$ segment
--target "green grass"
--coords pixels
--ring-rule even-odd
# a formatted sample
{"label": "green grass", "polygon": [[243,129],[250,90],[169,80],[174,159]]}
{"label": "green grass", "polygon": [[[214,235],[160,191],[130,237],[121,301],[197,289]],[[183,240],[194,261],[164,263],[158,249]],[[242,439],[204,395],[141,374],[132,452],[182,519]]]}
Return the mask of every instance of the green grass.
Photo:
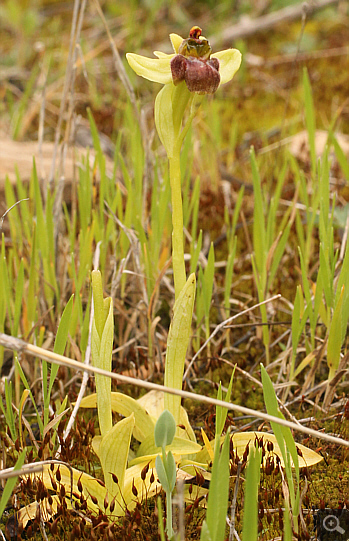
{"label": "green grass", "polygon": [[[263,131],[281,123],[279,94],[269,97],[270,112],[265,108],[270,90],[263,81],[256,83],[246,63],[228,91],[225,87],[203,105],[184,142],[181,158],[184,227],[186,231],[186,271],[195,272],[198,284],[188,360],[195,354],[223,320],[280,292],[282,300],[245,315],[234,328],[220,331],[200,355],[186,383],[196,391],[230,383],[231,365],[236,363],[260,382],[259,364],[262,360],[277,388],[278,397],[289,404],[295,417],[316,416],[317,428],[323,428],[321,413],[312,404],[299,407],[298,395],[335,376],[347,351],[346,334],[349,316],[349,292],[347,286],[349,251],[344,245],[343,224],[338,218],[349,196],[340,183],[349,179],[348,160],[335,135],[341,112],[332,113],[328,101],[320,99],[311,64],[304,72],[294,68],[300,79],[290,91],[290,116],[302,115],[282,137],[304,127],[308,132],[309,160],[303,165],[284,147],[259,156],[258,147],[273,141]],[[144,150],[139,122],[122,86],[106,57],[87,61],[88,86],[79,67],[74,91],[79,98],[78,108],[89,122],[93,145],[79,160],[71,195],[56,211],[57,191],[45,190],[34,161],[29,184],[18,176],[15,187],[7,178],[4,188],[4,210],[11,208],[3,222],[0,261],[0,331],[83,361],[88,347],[91,303],[91,273],[97,253],[104,295],[112,295],[114,318],[114,368],[119,372],[136,373],[161,383],[169,324],[174,296],[171,256],[171,196],[167,163],[156,135],[148,157]],[[18,464],[31,453],[37,461],[39,455],[33,446],[22,447],[29,430],[22,424],[22,415],[32,425],[37,422],[39,447],[44,455],[53,457],[62,443],[58,418],[76,397],[80,384],[74,373],[37,359],[32,362],[15,352],[13,379],[5,379],[1,400],[0,438],[8,450],[8,465]],[[187,19],[200,20],[203,10],[213,10],[203,33],[219,34],[231,6],[227,1],[217,6],[160,1],[139,6],[132,2],[123,8],[108,1],[105,6],[108,22],[121,34],[122,58],[126,50],[150,53],[157,43],[167,40],[168,31],[187,32]],[[28,130],[27,113],[38,91],[42,66],[30,48],[21,42],[6,62],[24,66],[31,71],[17,88],[8,83],[4,89],[5,101],[0,110],[13,138],[37,137],[38,116]],[[7,41],[23,34],[22,40],[31,44],[29,26],[38,37],[40,11],[19,0],[4,5]],[[263,408],[263,393],[244,377],[233,385],[232,401]],[[130,75],[138,98],[138,107],[143,108],[150,138],[155,125],[147,106],[153,102],[152,87]],[[103,28],[92,9],[86,15],[82,45],[85,54],[98,44],[92,33]],[[258,457],[248,463],[245,502],[255,502],[260,475]],[[67,55],[52,48],[47,92],[63,75]],[[59,14],[55,10],[51,20],[44,18],[43,31],[50,49],[50,29],[63,33],[72,13]],[[298,474],[294,480],[289,463],[285,470],[290,492],[289,506],[296,519],[301,482]],[[337,164],[327,147],[320,157],[316,153],[316,129],[327,127]],[[244,183],[240,190],[229,187],[229,197],[223,198],[221,165]],[[112,160],[106,158],[98,135],[107,125],[115,149]],[[46,138],[53,136],[54,111],[60,100],[48,97]],[[239,503],[244,522],[244,539],[258,539],[257,520],[248,522]],[[329,409],[334,397],[328,384],[323,394],[310,398]],[[214,418],[197,410],[192,425],[197,426],[214,424]],[[2,511],[15,484],[7,482],[0,505]],[[336,381],[337,401],[347,389],[343,376]],[[247,52],[259,52],[254,38],[241,44]],[[270,43],[260,43],[261,50],[275,52],[275,37],[269,36]],[[292,536],[287,511],[283,517],[285,539]],[[268,412],[275,414],[277,406],[269,397],[264,397]],[[298,25],[291,25],[284,38],[292,42]],[[279,437],[292,447],[292,433],[279,432]],[[11,13],[14,8],[24,12],[14,25]],[[110,106],[114,119],[103,122],[106,106]],[[168,11],[173,28],[160,23]],[[44,445],[47,428],[55,416],[49,439]],[[0,347],[0,368],[6,359],[4,347]],[[256,134],[244,142],[244,132],[254,130]],[[348,437],[347,421],[343,418],[343,437]],[[336,190],[331,182],[334,172],[339,184]],[[143,16],[147,22],[141,32],[138,25]],[[321,85],[331,87],[320,72]],[[283,535],[279,524],[272,534]],[[228,416],[224,431],[233,423]],[[152,168],[145,169],[147,156]],[[91,467],[99,468],[96,458]],[[320,505],[313,494],[314,505]]]}

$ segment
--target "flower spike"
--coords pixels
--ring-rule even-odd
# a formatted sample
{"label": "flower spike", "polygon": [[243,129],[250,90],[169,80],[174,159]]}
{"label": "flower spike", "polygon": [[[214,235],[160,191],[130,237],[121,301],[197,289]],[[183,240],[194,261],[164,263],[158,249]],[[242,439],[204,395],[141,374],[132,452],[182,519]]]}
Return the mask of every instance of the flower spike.
{"label": "flower spike", "polygon": [[[160,139],[165,148],[169,161],[169,174],[171,187],[172,219],[173,230],[172,237],[172,259],[176,301],[186,284],[186,275],[184,257],[183,228],[183,216],[180,167],[180,157],[181,147],[201,99],[201,95],[215,93],[219,86],[230,81],[241,64],[241,53],[235,49],[229,49],[213,54],[209,42],[202,34],[201,28],[195,26],[190,29],[188,38],[184,39],[175,33],[169,34],[174,53],[169,55],[158,51],[153,52],[156,58],[151,59],[132,53],[126,55],[128,63],[137,74],[147,79],[164,85],[156,97],[154,111],[156,129]],[[186,123],[183,128],[186,108],[190,110]]]}

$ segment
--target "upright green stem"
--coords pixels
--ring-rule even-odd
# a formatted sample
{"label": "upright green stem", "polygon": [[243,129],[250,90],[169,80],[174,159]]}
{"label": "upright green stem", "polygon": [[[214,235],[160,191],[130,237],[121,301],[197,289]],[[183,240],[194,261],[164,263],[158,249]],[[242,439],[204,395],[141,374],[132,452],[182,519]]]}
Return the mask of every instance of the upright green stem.
{"label": "upright green stem", "polygon": [[166,493],[166,520],[167,528],[166,526],[167,534],[167,535],[170,540],[174,537],[174,533],[172,523],[172,494],[173,493],[170,492]]}
{"label": "upright green stem", "polygon": [[182,203],[181,182],[180,159],[180,149],[176,149],[171,158],[169,158],[170,179],[172,204],[172,223],[173,227],[172,238],[172,259],[174,279],[175,289],[175,299],[177,299],[186,282],[186,276],[184,258],[183,225],[183,212]]}

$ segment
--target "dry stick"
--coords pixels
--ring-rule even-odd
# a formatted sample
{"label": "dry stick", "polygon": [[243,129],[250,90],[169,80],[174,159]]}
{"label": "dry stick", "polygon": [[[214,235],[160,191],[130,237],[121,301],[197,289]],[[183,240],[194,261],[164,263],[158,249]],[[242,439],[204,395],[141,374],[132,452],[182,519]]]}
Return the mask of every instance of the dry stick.
{"label": "dry stick", "polygon": [[178,541],[185,541],[185,529],[184,522],[185,524],[184,509],[184,479],[177,479],[176,485],[176,489],[177,489],[176,493],[173,497],[172,503],[173,511],[173,515],[176,521],[175,534],[175,539]]}
{"label": "dry stick", "polygon": [[17,470],[13,467],[5,469],[0,471],[0,479],[5,479],[18,476],[27,475],[38,472],[42,472],[45,465],[55,464],[59,466],[64,465],[70,471],[71,489],[71,494],[70,498],[72,498],[73,476],[73,469],[71,465],[66,462],[59,460],[54,459],[46,460],[24,465],[23,465],[21,469],[17,469]]}
{"label": "dry stick", "polygon": [[0,332],[0,345],[8,349],[17,351],[34,357],[38,357],[49,362],[74,369],[102,375],[123,383],[132,385],[150,390],[154,390],[164,392],[185,398],[225,408],[229,410],[237,411],[245,415],[262,419],[266,421],[273,422],[290,428],[296,431],[343,446],[349,447],[349,441],[326,434],[307,427],[301,426],[289,421],[271,415],[238,405],[209,397],[169,387],[114,373],[95,367],[87,366],[80,362],[55,353],[51,351],[29,344],[22,340]]}
{"label": "dry stick", "polygon": [[10,211],[12,209],[16,206],[23,201],[28,201],[29,199],[30,198],[26,198],[20,200],[15,203],[5,211],[5,212],[0,218],[0,233],[1,233],[3,225],[4,220],[6,216]]}
{"label": "dry stick", "polygon": [[[324,49],[306,52],[299,53],[297,58],[299,62],[305,62],[309,60],[314,60],[319,59],[330,58],[340,56],[345,56],[349,55],[349,46],[340,47],[329,49],[324,50]],[[288,54],[284,55],[280,55],[263,60],[263,67],[270,68],[283,64],[290,63],[294,63],[294,54]]]}
{"label": "dry stick", "polygon": [[[242,374],[248,379],[253,382],[256,386],[263,388],[263,386],[261,382],[255,378],[250,374],[237,366],[237,364],[234,365],[234,364],[229,361],[225,360],[227,359],[220,358],[220,360],[224,362],[228,365],[235,368],[237,370]],[[291,413],[287,408],[280,398],[276,394],[276,398],[278,402],[280,409],[285,411],[291,420],[297,424],[301,423],[291,414]]]}
{"label": "dry stick", "polygon": [[32,463],[34,464],[29,464],[24,466],[20,469],[15,470],[14,467],[9,468],[1,470],[0,471],[0,480],[3,480],[23,475],[26,475],[34,473],[43,472],[43,465],[38,463]]}
{"label": "dry stick", "polygon": [[40,520],[39,525],[42,536],[43,537],[45,541],[49,541],[45,530],[45,525],[44,520],[42,516],[41,508],[39,502],[36,502],[37,512],[37,513],[39,516]]}
{"label": "dry stick", "polygon": [[215,45],[218,43],[230,43],[234,40],[244,38],[252,35],[256,33],[265,31],[281,23],[290,22],[301,18],[304,12],[304,5],[307,11],[307,15],[311,15],[317,11],[325,8],[329,6],[338,4],[340,0],[319,0],[315,3],[301,2],[293,6],[289,6],[260,17],[253,19],[249,17],[246,17],[240,22],[225,29],[218,35],[210,39],[211,45]]}
{"label": "dry stick", "polygon": [[276,295],[249,308],[235,315],[230,317],[216,326],[214,330],[197,352],[192,359],[189,364],[185,372],[183,378],[183,382],[188,376],[189,371],[196,360],[200,354],[215,335],[230,322],[247,313],[263,305],[273,301],[281,297],[281,293]]}
{"label": "dry stick", "polygon": [[242,466],[242,462],[240,461],[239,461],[237,466],[237,470],[235,483],[234,492],[233,498],[231,506],[231,515],[229,523],[229,541],[233,541],[235,530],[235,521],[236,507],[238,491],[240,475]]}

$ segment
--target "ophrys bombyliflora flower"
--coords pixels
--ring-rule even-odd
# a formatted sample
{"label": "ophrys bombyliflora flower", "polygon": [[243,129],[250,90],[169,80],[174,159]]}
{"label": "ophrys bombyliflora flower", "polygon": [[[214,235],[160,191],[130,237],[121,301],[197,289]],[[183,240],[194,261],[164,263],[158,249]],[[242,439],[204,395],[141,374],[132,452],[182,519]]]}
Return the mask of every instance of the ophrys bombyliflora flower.
{"label": "ophrys bombyliflora flower", "polygon": [[133,70],[139,75],[151,81],[166,84],[172,83],[176,85],[184,80],[189,91],[201,94],[214,93],[220,85],[229,82],[239,68],[241,61],[241,53],[236,49],[227,49],[213,54],[211,47],[207,39],[201,35],[201,29],[196,26],[190,30],[189,38],[185,39],[176,34],[170,34],[170,39],[175,53],[169,55],[155,50],[154,54],[157,58],[153,59],[132,53],[126,55],[128,61]]}

